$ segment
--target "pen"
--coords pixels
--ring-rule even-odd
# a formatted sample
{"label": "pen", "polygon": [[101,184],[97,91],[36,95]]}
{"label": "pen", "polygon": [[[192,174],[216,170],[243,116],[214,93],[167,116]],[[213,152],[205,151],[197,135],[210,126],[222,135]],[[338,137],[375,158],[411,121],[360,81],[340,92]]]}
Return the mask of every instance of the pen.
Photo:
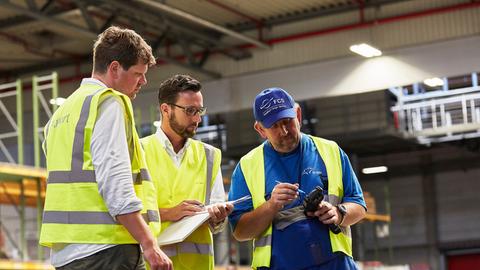
{"label": "pen", "polygon": [[249,195],[245,195],[247,196],[244,196],[238,199],[231,201],[226,201],[229,203],[235,204],[234,205],[242,202],[251,199],[251,196]]}
{"label": "pen", "polygon": [[[306,194],[304,191],[299,188],[298,187],[298,192],[305,194]],[[281,184],[284,183],[277,180],[275,181],[277,184]]]}
{"label": "pen", "polygon": [[[251,199],[251,196],[249,195],[245,195],[247,196],[244,196],[235,200],[227,201],[224,203],[230,203],[234,205],[236,205],[237,204]],[[201,204],[200,207],[205,207],[205,205]]]}

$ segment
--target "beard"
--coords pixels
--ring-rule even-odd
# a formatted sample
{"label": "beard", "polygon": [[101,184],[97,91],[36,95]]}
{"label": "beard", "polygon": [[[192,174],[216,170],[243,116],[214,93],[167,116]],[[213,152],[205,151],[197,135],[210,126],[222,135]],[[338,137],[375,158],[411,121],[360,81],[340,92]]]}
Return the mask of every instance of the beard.
{"label": "beard", "polygon": [[173,131],[183,138],[188,139],[188,138],[192,138],[196,133],[197,128],[197,124],[192,124],[188,126],[183,126],[179,123],[178,122],[176,118],[175,113],[174,113],[170,116],[169,121],[170,127],[171,127]]}
{"label": "beard", "polygon": [[285,137],[277,141],[276,146],[280,151],[280,152],[287,153],[292,151],[295,150],[299,143],[299,136],[297,136],[289,134]]}
{"label": "beard", "polygon": [[270,142],[276,151],[283,153],[288,153],[296,149],[298,146],[300,142],[301,135],[299,122],[295,119],[295,129],[290,131],[287,135],[280,137],[273,142]]}

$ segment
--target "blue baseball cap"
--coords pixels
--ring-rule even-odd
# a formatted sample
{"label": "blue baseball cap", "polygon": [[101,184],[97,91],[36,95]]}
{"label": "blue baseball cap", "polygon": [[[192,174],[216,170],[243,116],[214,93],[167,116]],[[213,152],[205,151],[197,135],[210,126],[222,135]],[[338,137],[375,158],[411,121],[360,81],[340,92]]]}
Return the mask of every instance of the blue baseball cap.
{"label": "blue baseball cap", "polygon": [[286,118],[295,118],[296,116],[295,103],[292,97],[284,90],[280,88],[269,88],[260,92],[256,97],[253,106],[254,116],[256,121],[260,122],[264,127],[269,128],[277,121]]}

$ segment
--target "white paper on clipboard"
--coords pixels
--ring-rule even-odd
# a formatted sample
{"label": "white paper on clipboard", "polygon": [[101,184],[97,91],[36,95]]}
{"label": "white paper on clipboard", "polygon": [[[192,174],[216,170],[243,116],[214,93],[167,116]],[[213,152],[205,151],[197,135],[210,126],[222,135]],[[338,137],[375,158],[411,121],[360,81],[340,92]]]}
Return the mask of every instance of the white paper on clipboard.
{"label": "white paper on clipboard", "polygon": [[164,230],[161,233],[157,239],[157,241],[160,246],[167,245],[184,241],[187,237],[197,229],[202,224],[209,219],[209,213],[205,211],[191,216],[185,217],[178,221],[173,223],[168,227]]}

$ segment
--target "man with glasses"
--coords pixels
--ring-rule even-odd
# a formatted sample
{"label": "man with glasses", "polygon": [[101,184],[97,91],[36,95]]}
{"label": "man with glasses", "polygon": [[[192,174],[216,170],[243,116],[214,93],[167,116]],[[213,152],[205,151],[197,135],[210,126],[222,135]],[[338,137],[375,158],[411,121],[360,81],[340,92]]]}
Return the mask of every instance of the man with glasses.
{"label": "man with glasses", "polygon": [[205,210],[209,212],[210,220],[201,226],[182,242],[162,247],[162,249],[172,260],[174,269],[213,269],[214,265],[212,233],[220,232],[224,227],[226,217],[233,211],[233,205],[225,202],[225,195],[220,167],[221,159],[221,153],[219,149],[192,138],[195,134],[202,117],[206,112],[201,91],[201,84],[193,78],[187,75],[176,75],[163,82],[160,86],[158,97],[161,116],[161,124],[156,133],[141,140],[146,156],[147,164],[157,191],[159,208],[162,224],[162,230],[168,227],[171,223]]}

